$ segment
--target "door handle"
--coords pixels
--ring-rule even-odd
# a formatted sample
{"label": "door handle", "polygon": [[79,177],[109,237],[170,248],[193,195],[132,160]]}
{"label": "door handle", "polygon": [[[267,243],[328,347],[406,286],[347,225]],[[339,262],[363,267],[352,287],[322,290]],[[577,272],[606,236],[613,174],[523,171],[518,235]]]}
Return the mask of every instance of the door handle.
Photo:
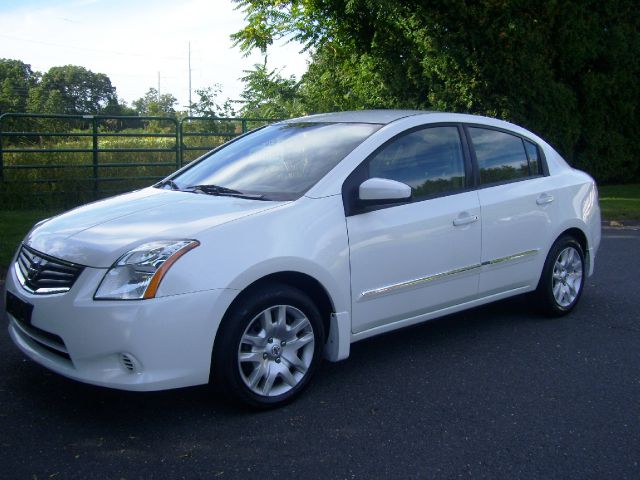
{"label": "door handle", "polygon": [[454,219],[453,221],[453,225],[456,226],[460,226],[465,225],[476,222],[480,218],[476,215],[463,215],[465,216],[460,216]]}
{"label": "door handle", "polygon": [[537,205],[543,205],[548,204],[554,201],[554,197],[552,195],[545,193],[543,193],[538,197],[536,201]]}

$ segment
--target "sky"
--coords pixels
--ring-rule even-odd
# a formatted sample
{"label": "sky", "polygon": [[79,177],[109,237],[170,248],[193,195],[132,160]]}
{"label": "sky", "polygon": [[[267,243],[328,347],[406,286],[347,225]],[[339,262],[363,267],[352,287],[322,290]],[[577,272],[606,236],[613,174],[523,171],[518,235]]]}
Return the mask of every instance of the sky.
{"label": "sky", "polygon": [[[192,100],[197,101],[195,90],[218,84],[222,86],[222,98],[237,99],[242,89],[242,72],[265,60],[258,51],[245,58],[228,36],[244,27],[244,13],[230,0],[0,0],[0,58],[17,59],[31,65],[32,69],[45,73],[50,67],[70,64],[82,66],[96,73],[105,73],[116,88],[119,97],[129,103],[141,97],[152,87],[175,96],[180,107],[188,106],[189,90],[188,45],[191,41]],[[281,42],[268,50],[268,67],[280,69],[282,74],[299,76],[306,70],[308,55],[300,52],[300,44]]]}

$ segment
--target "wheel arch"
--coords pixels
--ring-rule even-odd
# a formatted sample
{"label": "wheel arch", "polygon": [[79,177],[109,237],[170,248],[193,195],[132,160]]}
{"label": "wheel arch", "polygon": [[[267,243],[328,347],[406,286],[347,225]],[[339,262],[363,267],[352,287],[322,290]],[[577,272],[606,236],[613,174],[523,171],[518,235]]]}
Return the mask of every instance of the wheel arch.
{"label": "wheel arch", "polygon": [[[589,256],[589,240],[585,232],[580,227],[572,226],[562,230],[555,238],[550,246],[533,296],[536,306],[542,313],[554,317],[562,316],[573,310],[581,295],[585,282],[584,268],[588,268]],[[554,284],[556,278],[555,273],[555,265],[559,257],[567,246],[576,246],[576,242],[581,247],[584,257],[583,269],[579,276],[580,284],[576,292],[575,284],[569,289],[566,280],[572,273],[565,270],[565,277],[561,280],[565,287],[564,293],[560,290],[556,292]],[[565,295],[570,294],[573,289],[574,297],[569,299],[567,304],[562,303]]]}
{"label": "wheel arch", "polygon": [[247,286],[241,293],[245,293],[249,294],[251,290],[259,288],[272,283],[280,283],[285,284],[302,291],[310,297],[320,311],[323,321],[325,332],[328,333],[330,326],[329,320],[331,314],[335,312],[335,307],[333,301],[326,288],[315,278],[308,274],[296,271],[281,271],[266,275],[256,280]]}
{"label": "wheel arch", "polygon": [[564,226],[553,236],[551,241],[547,248],[544,260],[540,266],[538,279],[535,285],[537,290],[541,284],[544,266],[546,259],[555,243],[562,237],[567,235],[576,239],[583,250],[586,266],[585,271],[590,272],[591,261],[589,248],[589,242],[588,237],[583,229],[576,225],[569,224]]}
{"label": "wheel arch", "polygon": [[576,239],[582,248],[585,259],[586,267],[585,271],[590,272],[591,270],[590,266],[591,262],[588,237],[584,231],[578,227],[574,226],[574,227],[567,228],[559,234],[556,238],[553,243],[554,243],[561,237],[567,235],[572,237]]}
{"label": "wheel arch", "polygon": [[254,291],[267,285],[276,283],[288,285],[301,291],[308,295],[320,311],[325,331],[325,342],[329,340],[331,325],[331,315],[336,311],[334,302],[328,291],[320,281],[308,274],[297,271],[288,270],[267,274],[253,281],[241,289],[226,309],[214,340],[214,346],[219,337],[220,331],[227,318],[230,311],[240,302]]}

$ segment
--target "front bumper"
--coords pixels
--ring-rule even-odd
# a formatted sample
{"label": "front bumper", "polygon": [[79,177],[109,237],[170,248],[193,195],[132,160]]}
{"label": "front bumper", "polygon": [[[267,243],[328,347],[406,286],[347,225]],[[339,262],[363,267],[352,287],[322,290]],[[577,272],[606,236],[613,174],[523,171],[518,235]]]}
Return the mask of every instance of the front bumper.
{"label": "front bumper", "polygon": [[208,383],[213,342],[221,319],[237,292],[229,289],[218,289],[137,301],[94,301],[93,295],[106,270],[86,268],[68,293],[49,295],[35,295],[25,291],[19,284],[11,267],[6,279],[6,290],[33,307],[30,325],[8,314],[10,336],[16,345],[30,358],[49,369],[67,377],[84,382],[118,389],[143,391],[168,389]]}

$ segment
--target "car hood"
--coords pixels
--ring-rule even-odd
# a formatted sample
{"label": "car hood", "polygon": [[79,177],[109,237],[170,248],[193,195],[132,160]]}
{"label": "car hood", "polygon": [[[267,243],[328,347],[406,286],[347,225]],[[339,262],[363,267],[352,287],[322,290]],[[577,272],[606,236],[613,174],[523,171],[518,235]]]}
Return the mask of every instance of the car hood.
{"label": "car hood", "polygon": [[246,216],[277,207],[285,202],[275,202],[165,190],[152,187],[96,202],[77,208],[36,225],[25,239],[25,243],[34,249],[60,259],[87,266],[103,268],[110,267],[120,256],[141,243],[165,239],[196,239],[199,232]]}

